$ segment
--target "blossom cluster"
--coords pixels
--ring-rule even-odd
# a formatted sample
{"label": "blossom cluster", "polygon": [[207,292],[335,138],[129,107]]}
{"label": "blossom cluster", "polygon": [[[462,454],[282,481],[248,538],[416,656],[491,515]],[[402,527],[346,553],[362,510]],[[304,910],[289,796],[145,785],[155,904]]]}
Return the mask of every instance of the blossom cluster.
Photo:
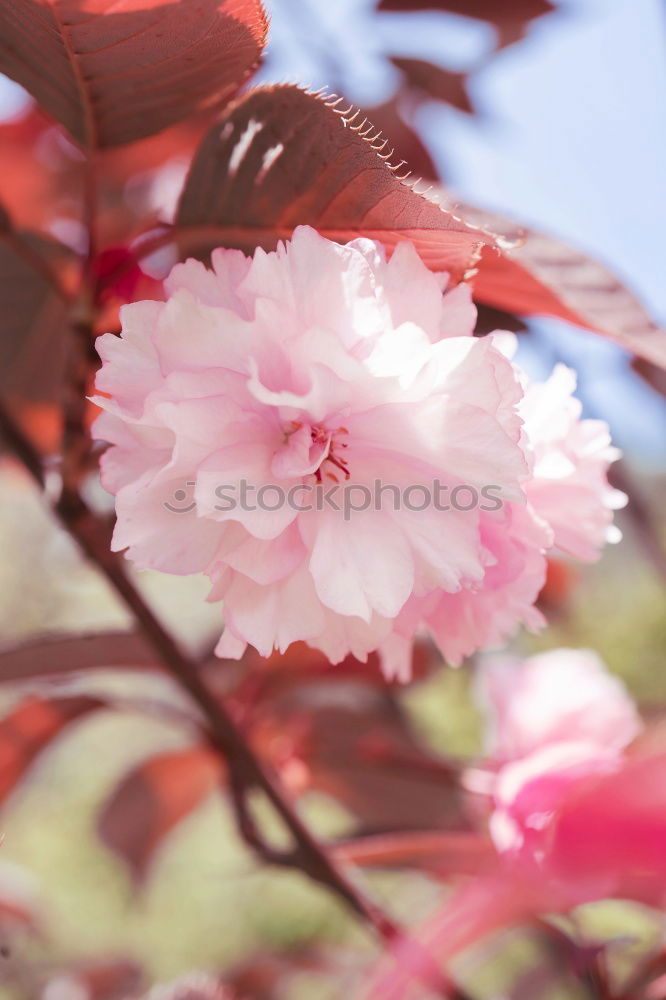
{"label": "blossom cluster", "polygon": [[608,673],[598,656],[589,650],[556,649],[520,662],[505,657],[487,662],[477,677],[477,693],[488,722],[486,771],[471,773],[467,783],[490,795],[492,806],[489,829],[497,850],[510,858],[543,857],[550,845],[552,830],[561,809],[575,791],[592,779],[617,773],[624,764],[624,753],[643,727],[636,707],[620,680]]}
{"label": "blossom cluster", "polygon": [[[540,891],[542,909],[566,907],[611,896],[623,896],[662,907],[666,898],[666,872],[664,796],[666,792],[666,755],[660,730],[645,728],[634,702],[620,680],[608,673],[596,653],[586,650],[555,649],[519,663],[503,659],[488,663],[479,675],[478,692],[489,719],[485,791],[492,803],[489,828],[496,847],[514,874],[521,875],[532,891]],[[532,878],[535,867],[541,878]]]}
{"label": "blossom cluster", "polygon": [[[177,574],[206,573],[212,581],[211,601],[223,601],[224,631],[216,652],[223,657],[240,657],[249,643],[265,656],[301,639],[336,663],[350,653],[362,660],[378,649],[388,677],[408,678],[414,634],[425,629],[453,665],[479,648],[500,644],[521,625],[535,630],[544,622],[535,604],[545,578],[547,554],[555,548],[583,560],[594,560],[604,542],[613,538],[612,509],[624,499],[607,485],[606,470],[617,455],[604,422],[582,419],[572,371],[559,365],[544,384],[531,384],[512,358],[515,345],[509,333],[474,338],[476,314],[468,284],[450,285],[446,274],[431,274],[408,242],[399,244],[388,260],[381,245],[362,238],[341,246],[302,226],[274,252],[215,250],[211,269],[192,259],[175,267],[165,282],[166,300],[136,302],[123,308],[121,337],[106,333],[98,342],[103,364],[97,379],[97,436],[111,444],[102,461],[103,484],[116,498],[115,550],[124,550],[137,566]],[[438,482],[450,492],[463,485],[481,495],[491,487],[501,503],[451,509],[368,506],[349,517],[327,505],[299,511],[297,505],[222,505],[219,489],[277,487],[286,494],[295,487],[390,483],[403,492],[413,485]],[[185,484],[192,486],[192,510],[174,514],[172,497],[185,497]]]}

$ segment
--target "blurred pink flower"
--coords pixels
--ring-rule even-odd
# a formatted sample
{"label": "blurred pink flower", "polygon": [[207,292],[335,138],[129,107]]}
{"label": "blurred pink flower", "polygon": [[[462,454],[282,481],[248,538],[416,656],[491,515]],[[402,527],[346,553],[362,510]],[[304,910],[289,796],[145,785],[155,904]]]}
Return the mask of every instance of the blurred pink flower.
{"label": "blurred pink flower", "polygon": [[488,717],[488,751],[494,774],[491,787],[494,805],[490,826],[495,845],[502,851],[539,851],[561,800],[585,777],[614,771],[620,766],[624,750],[640,731],[641,721],[633,702],[620,680],[609,674],[596,654],[587,650],[557,649],[531,658],[521,663],[504,659],[486,662],[478,672],[477,691]]}
{"label": "blurred pink flower", "polygon": [[568,794],[560,805],[553,823],[546,859],[546,869],[551,880],[566,887],[573,902],[612,897],[628,898],[663,908],[666,903],[666,752],[629,756],[612,773],[582,781]]}
{"label": "blurred pink flower", "polygon": [[488,718],[487,751],[497,761],[508,761],[525,756],[548,745],[565,742],[588,742],[614,751],[623,750],[638,733],[641,723],[635,706],[622,681],[608,672],[598,655],[591,650],[560,648],[537,654],[523,661],[502,657],[486,659],[477,673],[476,690]]}
{"label": "blurred pink flower", "polygon": [[364,1000],[402,1000],[434,960],[444,969],[461,952],[499,930],[527,923],[546,914],[565,913],[582,904],[611,898],[631,900],[663,909],[666,902],[666,752],[619,759],[614,771],[604,774],[580,774],[561,797],[549,828],[549,837],[543,840],[537,853],[500,857],[496,872],[465,880],[455,887],[444,904],[408,938],[401,940],[373,971]]}
{"label": "blurred pink flower", "polygon": [[[446,290],[447,276],[430,274],[409,243],[400,244],[388,262],[380,245],[363,239],[341,247],[303,226],[274,253],[215,250],[210,271],[194,260],[176,266],[166,282],[167,302],[139,302],[122,309],[122,337],[100,337],[99,405],[105,409],[95,433],[112,444],[101,462],[104,486],[116,496],[117,523],[113,544],[140,566],[180,574],[206,572],[214,583],[210,599],[224,601],[225,630],[218,647],[219,656],[239,657],[250,642],[263,656],[302,639],[337,663],[350,653],[361,659],[379,648],[388,676],[408,677],[414,631],[427,627],[452,663],[481,646],[500,642],[521,623],[536,629],[543,621],[533,606],[545,576],[545,552],[555,541],[589,557],[602,541],[596,526],[587,549],[566,539],[557,519],[609,523],[605,469],[612,455],[580,420],[568,386],[545,392],[559,422],[539,421],[544,406],[524,394],[525,377],[502,351],[501,337],[472,338],[476,314],[466,285]],[[465,502],[442,511],[431,502],[416,510],[422,491],[408,508],[405,493],[438,482],[447,501],[458,487]],[[569,457],[556,493],[539,493],[531,470],[535,460],[551,476],[564,468],[550,453]],[[355,493],[355,506],[372,493],[372,503],[347,515],[321,500],[327,491]],[[250,502],[239,502],[245,484],[253,487]],[[374,501],[377,482],[385,488],[380,505]],[[530,440],[523,425],[522,407],[534,437]],[[494,503],[479,501],[490,486]]]}
{"label": "blurred pink flower", "polygon": [[434,960],[442,970],[463,951],[492,934],[555,913],[567,913],[579,905],[611,898],[634,901],[662,909],[666,904],[666,754],[658,730],[645,748],[632,743],[642,727],[636,709],[621,683],[605,671],[599,658],[589,651],[560,649],[533,657],[522,664],[506,660],[487,663],[479,675],[478,692],[490,716],[487,771],[470,773],[469,784],[490,794],[495,803],[491,826],[498,852],[494,870],[485,870],[456,884],[441,907],[373,969],[365,1000],[402,1000]]}

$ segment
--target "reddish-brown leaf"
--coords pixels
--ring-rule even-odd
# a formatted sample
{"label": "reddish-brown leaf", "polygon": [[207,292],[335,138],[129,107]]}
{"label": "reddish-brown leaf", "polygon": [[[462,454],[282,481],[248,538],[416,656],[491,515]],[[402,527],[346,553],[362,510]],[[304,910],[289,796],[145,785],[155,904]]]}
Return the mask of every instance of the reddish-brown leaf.
{"label": "reddish-brown leaf", "polygon": [[501,3],[496,0],[380,0],[379,10],[395,11],[439,10],[489,22],[496,28],[499,48],[507,46],[521,39],[532,21],[556,9],[555,4],[549,0],[505,0]]}
{"label": "reddish-brown leaf", "polygon": [[237,247],[249,252],[258,246],[272,248],[279,239],[289,237],[295,226],[308,223],[329,238],[343,243],[361,235],[382,241],[389,249],[402,240],[412,240],[427,264],[435,269],[448,271],[459,281],[474,262],[481,244],[495,244],[492,237],[467,224],[409,187],[399,156],[393,157],[389,139],[383,140],[361,114],[343,106],[342,100],[308,93],[294,86],[258,88],[239,101],[205,138],[190,169],[177,214],[178,236],[183,252],[204,254],[216,246]]}
{"label": "reddish-brown leaf", "polygon": [[473,114],[475,110],[467,90],[467,74],[451,71],[427,61],[411,58],[392,56],[391,59],[394,64],[404,75],[409,86],[432,98],[449,104],[456,108],[469,114]]}
{"label": "reddish-brown leaf", "polygon": [[335,853],[341,861],[365,867],[380,868],[421,868],[442,876],[476,874],[493,870],[498,856],[489,837],[470,831],[453,832],[444,830],[416,831],[380,834],[352,839],[336,844]]}
{"label": "reddish-brown leaf", "polygon": [[384,135],[390,137],[390,141],[405,159],[416,176],[419,176],[428,181],[436,181],[442,177],[422,139],[410,124],[413,101],[404,98],[400,93],[383,104],[367,110],[367,116]]}
{"label": "reddish-brown leaf", "polygon": [[664,368],[656,366],[647,360],[640,358],[635,358],[632,363],[632,367],[635,372],[657,392],[666,397],[666,375]]}
{"label": "reddish-brown leaf", "polygon": [[196,808],[223,780],[222,768],[219,758],[210,750],[202,747],[164,753],[153,757],[136,768],[123,780],[105,805],[99,820],[99,830],[102,840],[127,863],[134,878],[139,882],[145,878],[153,855],[173,828]]}
{"label": "reddish-brown leaf", "polygon": [[59,243],[36,234],[14,232],[7,217],[0,231],[0,390],[3,396],[22,402],[49,404],[59,402],[69,335],[66,296],[60,289],[56,271],[71,259],[71,253]]}
{"label": "reddish-brown leaf", "polygon": [[154,652],[140,633],[106,632],[106,633],[48,637],[0,650],[0,682],[23,680],[29,678],[53,676],[74,671],[109,667],[159,669]]}
{"label": "reddish-brown leaf", "polygon": [[464,218],[514,243],[514,248],[499,252],[484,246],[473,283],[475,298],[487,305],[521,316],[544,315],[555,317],[607,336],[625,349],[658,365],[666,368],[666,332],[657,326],[629,288],[603,265],[560,241],[532,230],[519,228],[512,220],[464,204],[454,209]]}
{"label": "reddish-brown leaf", "polygon": [[36,696],[25,698],[6,716],[0,720],[0,805],[5,801],[36,757],[72,722],[104,706],[102,699],[85,696],[71,696],[46,700]]}
{"label": "reddish-brown leaf", "polygon": [[[434,270],[450,270],[455,281],[469,272],[470,264],[479,263],[474,285],[478,301],[514,315],[551,315],[607,335],[627,349],[660,364],[666,364],[666,335],[657,328],[633,294],[606,268],[560,242],[537,233],[518,231],[513,222],[466,206],[448,212],[406,187],[381,159],[383,143],[375,131],[349,109],[340,111],[336,101],[289,86],[257,89],[238,102],[204,139],[190,170],[177,215],[177,235],[183,252],[204,255],[218,244],[251,251],[258,245],[269,248],[300,224],[310,224],[330,238],[344,242],[361,235],[381,241],[390,249],[403,239],[411,239],[426,264]],[[514,249],[500,252],[495,234],[523,241]]]}
{"label": "reddish-brown leaf", "polygon": [[222,107],[258,63],[266,38],[267,23],[261,0],[100,0],[92,7],[81,0],[6,0],[0,7],[0,70],[22,84],[52,116],[66,126],[79,143],[91,149],[115,146],[148,136],[205,108]]}
{"label": "reddish-brown leaf", "polygon": [[252,693],[252,674],[248,680],[248,689],[254,696],[244,700],[246,713],[244,719],[255,744],[265,757],[270,757],[296,791],[312,788],[328,793],[347,807],[364,830],[457,829],[464,825],[457,769],[421,744],[392,693],[382,681],[377,663],[364,665],[350,659],[343,664],[327,669],[323,656],[302,646],[295,663],[291,651],[261,674],[255,674],[256,687]]}

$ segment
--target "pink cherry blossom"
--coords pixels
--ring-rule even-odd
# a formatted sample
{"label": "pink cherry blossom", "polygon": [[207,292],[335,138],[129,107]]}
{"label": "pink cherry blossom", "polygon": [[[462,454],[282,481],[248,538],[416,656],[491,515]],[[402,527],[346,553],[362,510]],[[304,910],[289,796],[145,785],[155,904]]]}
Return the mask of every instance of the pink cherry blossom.
{"label": "pink cherry blossom", "polygon": [[529,923],[533,918],[558,912],[565,914],[581,904],[607,899],[631,900],[662,909],[666,901],[666,754],[662,752],[618,758],[616,768],[606,773],[580,773],[559,800],[547,837],[542,839],[536,852],[499,856],[495,872],[479,874],[456,885],[442,906],[409,937],[398,942],[386,962],[381,962],[374,971],[364,1000],[402,1000],[409,992],[412,983],[424,974],[433,957],[443,969],[462,951],[501,929]]}
{"label": "pink cherry blossom", "polygon": [[[206,573],[212,581],[211,601],[223,601],[225,628],[217,650],[221,657],[240,657],[249,642],[264,656],[302,639],[337,663],[350,653],[362,659],[379,648],[388,675],[407,677],[415,631],[426,627],[453,663],[482,646],[501,642],[521,624],[537,629],[544,620],[533,606],[545,576],[545,552],[556,543],[588,558],[595,555],[611,520],[605,470],[613,455],[600,428],[581,420],[569,384],[526,391],[526,380],[496,337],[474,338],[475,312],[467,285],[447,288],[447,276],[430,274],[409,243],[400,244],[388,261],[380,245],[361,239],[340,247],[303,226],[273,253],[215,250],[210,270],[192,259],[175,267],[165,284],[166,302],[140,302],[122,308],[122,335],[101,337],[97,436],[111,443],[102,461],[103,484],[116,496],[117,523],[113,545],[140,566],[177,574]],[[302,501],[338,488],[359,496],[379,483],[400,495],[438,482],[445,491],[466,490],[477,502],[445,510],[382,500],[350,515],[329,506],[306,510]],[[271,503],[238,503],[246,484]],[[488,485],[497,505],[478,502]],[[567,535],[566,523],[577,520],[581,531]]]}
{"label": "pink cherry blossom", "polygon": [[478,696],[488,715],[487,750],[498,761],[514,760],[549,745],[565,742],[589,742],[614,750],[621,750],[636,737],[641,725],[637,710],[623,683],[607,671],[599,656],[593,650],[560,648],[534,655],[523,661],[502,657],[488,658],[478,672],[476,686]]}
{"label": "pink cherry blossom", "polygon": [[575,902],[612,897],[625,897],[661,907],[666,903],[666,755],[663,751],[646,755],[626,756],[621,766],[604,776],[591,777],[577,785],[561,802],[552,825],[545,867],[550,879],[565,887]]}
{"label": "pink cherry blossom", "polygon": [[640,731],[641,722],[633,702],[621,682],[607,672],[597,655],[587,650],[558,649],[532,657],[522,663],[503,659],[486,662],[478,673],[477,691],[489,717],[488,749],[495,771],[491,786],[494,807],[490,825],[493,838],[500,851],[538,851],[559,805],[571,790],[586,777],[614,772],[621,764],[623,751]]}
{"label": "pink cherry blossom", "polygon": [[[373,970],[365,1000],[402,1000],[435,960],[444,971],[461,952],[497,931],[526,924],[547,914],[568,913],[582,904],[615,898],[663,908],[666,903],[666,757],[658,729],[651,739],[633,742],[642,727],[638,713],[623,685],[606,671],[598,657],[590,651],[559,649],[523,661],[487,660],[476,683],[479,697],[489,716],[485,789],[494,800],[491,828],[498,851],[494,865],[484,862],[470,878],[461,878],[448,893],[444,904],[407,938],[400,940],[389,956]],[[484,787],[483,773],[471,773],[469,784]]]}
{"label": "pink cherry blossom", "polygon": [[626,504],[626,495],[608,486],[607,473],[609,465],[621,455],[611,444],[608,426],[603,420],[581,419],[581,403],[572,396],[576,386],[575,372],[559,364],[545,383],[528,385],[520,409],[534,459],[533,475],[527,487],[527,495],[531,508],[552,529],[554,546],[584,561],[595,561],[604,542],[619,540],[618,528],[612,525],[612,511]]}
{"label": "pink cherry blossom", "polygon": [[[614,510],[625,505],[627,497],[608,485],[607,470],[620,453],[610,445],[608,426],[601,421],[581,419],[581,404],[571,395],[576,385],[575,373],[559,364],[545,383],[529,383],[521,373],[525,393],[517,408],[523,420],[522,445],[531,463],[531,477],[525,485],[526,503],[505,502],[501,516],[480,512],[479,530],[486,566],[483,579],[453,592],[442,590],[411,599],[395,623],[393,636],[382,645],[384,667],[389,676],[409,677],[405,648],[419,622],[427,630],[451,665],[455,665],[480,648],[500,647],[520,625],[537,632],[546,620],[535,604],[546,579],[546,553],[556,548],[585,561],[596,560],[605,541],[616,542],[622,537],[612,522]],[[496,332],[491,339],[510,357],[517,347],[514,335]]]}
{"label": "pink cherry blossom", "polygon": [[480,673],[479,692],[492,716],[489,738],[490,765],[495,774],[489,788],[494,802],[490,825],[493,840],[506,861],[502,878],[511,880],[517,893],[531,897],[534,909],[566,909],[583,902],[616,896],[662,905],[666,897],[666,821],[666,755],[659,746],[643,752],[634,741],[643,728],[636,707],[621,682],[606,672],[599,658],[590,651],[561,649],[536,656],[520,664],[503,661],[489,662]]}
{"label": "pink cherry blossom", "polygon": [[451,593],[442,591],[430,597],[422,608],[422,620],[449,663],[456,665],[479,648],[498,647],[522,625],[532,631],[538,631],[545,623],[545,619],[535,603],[545,581],[547,564],[544,553],[550,548],[552,537],[547,527],[535,515],[529,505],[506,503],[501,516],[492,517],[482,513],[479,524],[480,538],[486,558],[486,569],[481,583]]}

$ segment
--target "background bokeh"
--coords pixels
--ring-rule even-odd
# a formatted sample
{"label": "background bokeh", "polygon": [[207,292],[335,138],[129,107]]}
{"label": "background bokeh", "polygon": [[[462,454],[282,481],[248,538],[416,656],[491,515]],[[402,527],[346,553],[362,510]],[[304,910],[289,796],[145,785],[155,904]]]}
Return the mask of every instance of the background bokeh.
{"label": "background bokeh", "polygon": [[[478,112],[474,116],[434,101],[422,103],[412,121],[448,183],[463,199],[504,212],[588,250],[623,274],[659,320],[666,319],[663,236],[666,225],[666,93],[665,8],[658,0],[571,0],[532,26],[526,39],[495,54],[492,30],[486,24],[443,13],[375,14],[370,0],[271,0],[272,38],[260,80],[296,80],[330,87],[368,108],[388,100],[399,82],[386,53],[430,59],[461,71],[474,70],[468,89]],[[192,968],[228,968],[263,949],[286,954],[314,945],[334,951],[352,943],[347,972],[350,984],[371,943],[328,896],[297,875],[263,870],[239,843],[227,808],[215,796],[178,827],[156,859],[149,882],[137,891],[123,867],[94,837],[95,817],[103,800],[130,764],[161,748],[181,745],[183,738],[173,726],[121,713],[109,713],[80,725],[36,765],[30,780],[13,795],[1,818],[3,860],[23,865],[35,878],[48,932],[44,942],[6,960],[58,967],[70,960],[106,954],[128,956],[144,964],[150,980],[165,979]],[[519,636],[514,646],[521,651],[560,645],[591,646],[625,679],[642,704],[665,702],[666,617],[663,589],[646,545],[629,516],[620,516],[626,539],[591,568],[562,570],[550,596],[552,627],[538,637]],[[128,618],[96,573],[82,562],[69,539],[55,527],[24,475],[5,459],[0,467],[0,634],[4,644],[41,633],[127,626]],[[535,374],[545,374],[558,359],[576,367],[586,413],[608,419],[624,452],[637,489],[654,518],[657,538],[665,539],[666,401],[631,370],[627,356],[608,342],[553,321],[537,321],[521,339],[521,361]],[[404,697],[423,739],[452,755],[476,752],[480,725],[469,694],[468,671],[442,671]],[[167,622],[187,642],[195,644],[215,627],[219,610],[204,603],[206,581],[173,579],[144,572],[138,580]],[[422,876],[376,878],[377,893],[411,922],[432,905],[434,887]],[[344,997],[349,984],[304,969],[289,983],[287,999]],[[320,832],[333,836],[348,828],[348,816],[331,800],[312,796],[306,806]],[[10,120],[24,113],[27,99],[17,86],[0,79],[0,118]],[[173,162],[154,184],[168,203],[183,169]],[[609,911],[604,918],[610,928],[628,920]],[[525,938],[510,947],[527,956],[531,943]],[[78,1000],[67,992],[47,1000]],[[570,983],[560,996],[578,996]],[[120,688],[139,683],[122,676]]]}

